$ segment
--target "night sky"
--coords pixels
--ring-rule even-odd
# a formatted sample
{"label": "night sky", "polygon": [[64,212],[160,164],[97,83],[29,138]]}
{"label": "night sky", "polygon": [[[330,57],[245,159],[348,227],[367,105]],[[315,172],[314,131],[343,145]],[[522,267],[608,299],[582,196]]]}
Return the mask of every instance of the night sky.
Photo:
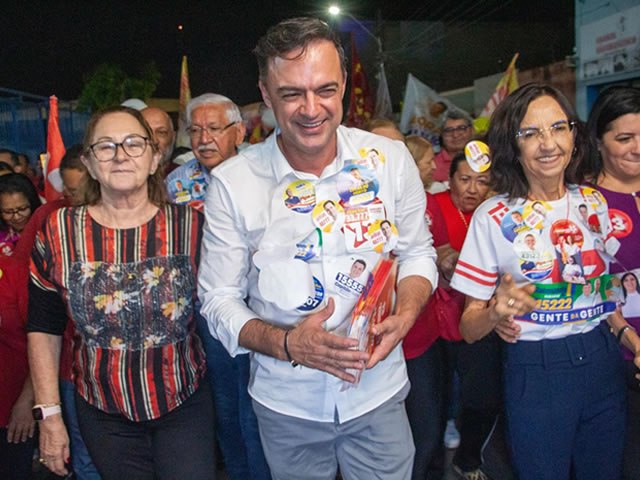
{"label": "night sky", "polygon": [[[153,60],[162,75],[155,97],[178,97],[181,54],[188,54],[191,91],[194,96],[209,91],[225,94],[240,104],[258,100],[257,69],[251,51],[257,40],[269,26],[284,18],[299,15],[324,16],[329,2],[295,1],[217,1],[208,2],[144,2],[22,2],[3,6],[2,43],[0,50],[0,86],[44,96],[55,94],[64,101],[77,98],[82,88],[83,78],[101,63],[118,63],[128,74],[135,75],[138,67]],[[553,21],[560,25],[573,25],[573,1],[562,0],[559,7],[542,9],[533,2],[517,0],[459,0],[455,2],[429,1],[341,1],[340,4],[362,20],[375,20],[378,11],[383,20],[416,20],[437,19],[447,23],[466,21],[475,17],[494,20],[535,19]],[[496,68],[490,66],[487,74],[495,73]],[[185,27],[181,33],[177,27],[180,23]]]}

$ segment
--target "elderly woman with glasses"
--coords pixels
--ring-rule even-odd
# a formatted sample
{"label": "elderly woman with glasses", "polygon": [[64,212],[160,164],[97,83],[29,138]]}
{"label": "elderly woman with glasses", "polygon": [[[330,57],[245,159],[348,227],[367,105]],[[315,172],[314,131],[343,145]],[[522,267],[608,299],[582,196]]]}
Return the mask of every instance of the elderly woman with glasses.
{"label": "elderly woman with glasses", "polygon": [[[608,274],[609,257],[596,248],[604,244],[610,255],[618,244],[612,236],[606,201],[592,188],[581,185],[581,164],[586,148],[586,134],[565,97],[554,88],[540,84],[528,84],[515,91],[499,105],[492,117],[487,139],[492,153],[493,187],[498,194],[476,209],[452,281],[452,286],[468,296],[460,325],[461,334],[469,342],[477,341],[494,330],[507,342],[504,349],[504,394],[509,443],[516,472],[520,480],[621,479],[625,417],[624,413],[625,391],[622,361],[616,342],[607,325],[607,319],[615,325],[621,320],[614,304],[603,299],[601,290],[596,306],[582,307],[575,302],[583,290],[583,283],[568,283],[563,277],[563,259],[554,252],[561,238],[571,235],[577,250],[571,254],[572,261],[581,265],[586,281]],[[596,232],[582,221],[580,205],[586,205],[590,214],[597,217],[601,228]]]}
{"label": "elderly woman with glasses", "polygon": [[66,474],[69,461],[69,440],[60,413],[57,368],[61,338],[68,314],[75,327],[74,364],[77,411],[81,432],[97,469],[104,479],[215,478],[212,402],[209,387],[203,380],[206,366],[201,343],[195,332],[194,305],[202,216],[188,207],[168,204],[159,165],[161,155],[149,125],[138,112],[123,106],[94,114],[86,129],[83,159],[90,176],[84,191],[84,205],[60,209],[50,216],[34,247],[31,270],[32,278],[29,302],[29,355],[35,394],[34,416],[40,423],[40,461],[58,475]]}

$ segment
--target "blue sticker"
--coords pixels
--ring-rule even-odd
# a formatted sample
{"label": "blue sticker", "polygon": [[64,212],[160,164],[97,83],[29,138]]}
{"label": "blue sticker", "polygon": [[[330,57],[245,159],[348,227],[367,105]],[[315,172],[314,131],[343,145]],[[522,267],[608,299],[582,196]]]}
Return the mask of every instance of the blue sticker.
{"label": "blue sticker", "polygon": [[301,306],[296,309],[302,311],[310,311],[314,310],[321,304],[323,300],[325,295],[323,286],[318,279],[314,275],[313,279],[315,292],[314,297],[308,297],[305,303]]}
{"label": "blue sticker", "polygon": [[337,184],[338,193],[342,201],[346,205],[351,206],[367,204],[373,201],[377,196],[379,189],[379,182],[373,170],[352,162],[348,162],[338,175]]}

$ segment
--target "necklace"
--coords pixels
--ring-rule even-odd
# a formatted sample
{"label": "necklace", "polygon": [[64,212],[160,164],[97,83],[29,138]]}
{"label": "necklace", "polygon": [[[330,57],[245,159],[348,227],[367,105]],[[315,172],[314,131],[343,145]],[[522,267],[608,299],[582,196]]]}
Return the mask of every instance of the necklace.
{"label": "necklace", "polygon": [[465,230],[468,231],[469,227],[469,225],[464,215],[460,209],[456,207],[456,209],[465,227]]}

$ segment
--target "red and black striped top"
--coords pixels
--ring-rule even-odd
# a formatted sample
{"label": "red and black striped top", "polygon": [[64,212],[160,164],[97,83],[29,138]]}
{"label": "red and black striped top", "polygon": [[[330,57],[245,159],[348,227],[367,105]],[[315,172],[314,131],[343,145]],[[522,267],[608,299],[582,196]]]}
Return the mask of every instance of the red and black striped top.
{"label": "red and black striped top", "polygon": [[79,394],[92,405],[106,412],[120,414],[134,421],[154,419],[174,409],[195,392],[206,369],[201,343],[195,332],[196,278],[203,219],[201,214],[186,206],[166,205],[147,223],[136,228],[122,229],[107,228],[94,221],[85,206],[60,209],[49,217],[43,230],[38,234],[32,256],[28,331],[62,335],[66,323],[65,307],[76,328],[74,347],[74,381]]}

